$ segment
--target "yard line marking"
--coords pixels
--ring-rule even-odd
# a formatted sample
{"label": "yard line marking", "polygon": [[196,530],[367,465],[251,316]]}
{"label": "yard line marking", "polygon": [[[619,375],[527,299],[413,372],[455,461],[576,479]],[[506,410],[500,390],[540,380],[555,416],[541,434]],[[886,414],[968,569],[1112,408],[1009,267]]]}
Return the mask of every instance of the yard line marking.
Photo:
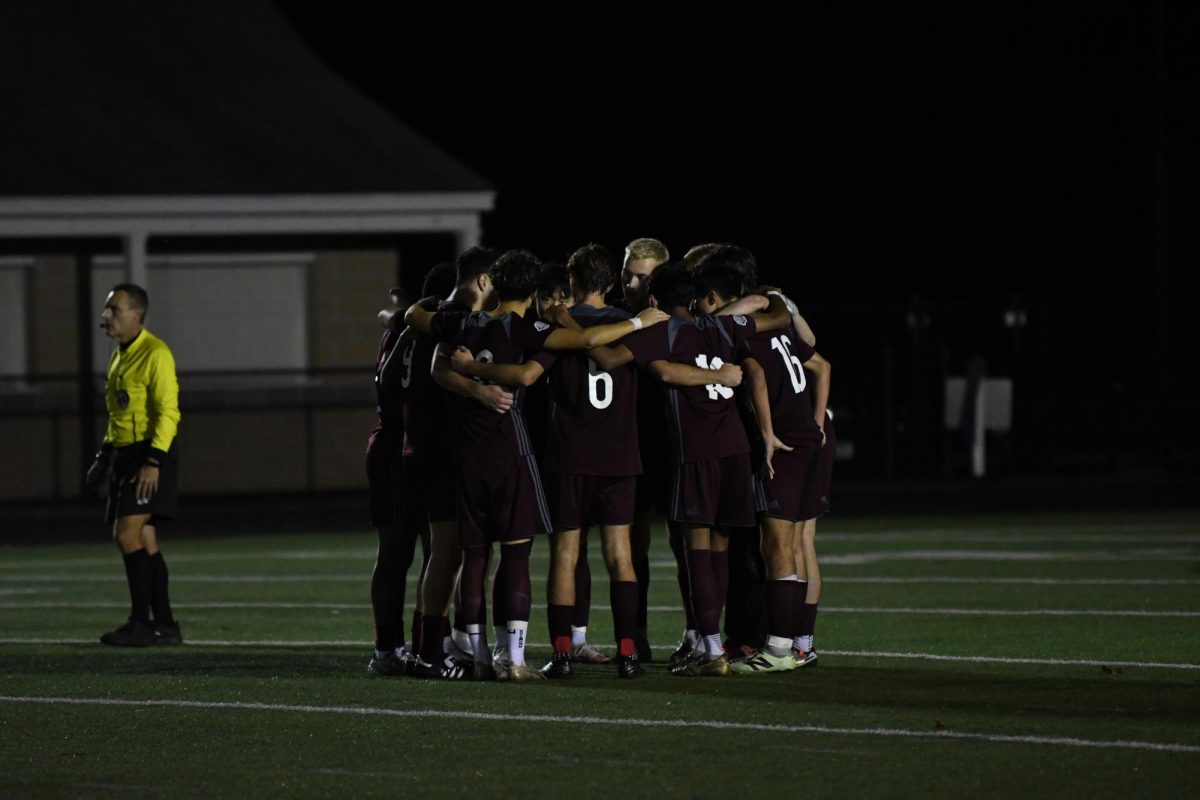
{"label": "yard line marking", "polygon": [[239,702],[164,700],[127,700],[108,698],[41,697],[0,695],[0,703],[19,704],[115,706],[205,710],[257,711],[408,718],[465,719],[496,722],[547,723],[655,728],[673,728],[776,733],[806,733],[978,741],[1005,744],[1024,744],[1187,753],[1200,753],[1200,746],[1183,744],[1129,740],[1099,740],[1037,735],[1013,735],[886,728],[842,728],[827,726],[754,723],[676,719],[614,718],[568,715],[533,714],[515,714],[427,709],[402,709],[367,707],[303,705]]}
{"label": "yard line marking", "polygon": [[825,576],[826,580],[841,583],[918,584],[987,584],[1010,585],[1125,585],[1148,586],[1200,586],[1200,579],[1134,579],[1112,578],[1072,578],[972,577],[918,576],[899,577],[891,576],[846,576],[835,574]]}
{"label": "yard line marking", "polygon": [[[967,616],[971,615],[1004,617],[1071,616],[1170,618],[1189,618],[1200,617],[1200,611],[1176,611],[1081,609],[993,609],[980,608],[851,607],[827,606],[821,608],[822,613],[935,615]],[[174,603],[175,607],[183,609],[276,609],[329,610],[368,610],[372,607],[366,603],[235,601],[202,601],[190,603]],[[0,609],[13,610],[115,608],[127,608],[128,602],[15,602],[0,602]],[[657,613],[682,613],[682,606],[660,605],[647,607],[647,611]],[[611,605],[594,604],[590,607],[596,611],[611,611]],[[533,608],[546,609],[546,603],[535,603]],[[415,608],[415,603],[406,604],[406,609]]]}
{"label": "yard line marking", "polygon": [[[1022,658],[989,656],[962,656],[925,653],[820,649],[821,655],[852,657],[1016,665],[1059,666],[1103,666],[1154,669],[1200,670],[1200,663],[1120,661],[1085,659]],[[373,645],[369,639],[357,640],[207,640],[188,639],[187,645],[193,647],[239,648],[250,647],[293,649],[326,648],[369,648]],[[0,638],[0,645],[21,645],[26,644],[76,646],[98,645],[98,637],[86,639],[48,638]],[[525,647],[530,650],[545,651],[552,649],[550,644],[530,642]],[[675,645],[651,645],[653,651],[674,651]]]}
{"label": "yard line marking", "polygon": [[61,590],[56,587],[46,588],[37,587],[39,588],[12,588],[0,589],[0,596],[40,594],[46,592],[57,592]]}
{"label": "yard line marking", "polygon": [[1120,552],[1103,551],[1020,551],[943,549],[876,551],[848,554],[821,555],[821,564],[867,564],[890,561],[982,561],[1053,562],[1057,561],[1080,562],[1176,561],[1182,559],[1200,558],[1200,553],[1191,548],[1177,548],[1149,551]]}

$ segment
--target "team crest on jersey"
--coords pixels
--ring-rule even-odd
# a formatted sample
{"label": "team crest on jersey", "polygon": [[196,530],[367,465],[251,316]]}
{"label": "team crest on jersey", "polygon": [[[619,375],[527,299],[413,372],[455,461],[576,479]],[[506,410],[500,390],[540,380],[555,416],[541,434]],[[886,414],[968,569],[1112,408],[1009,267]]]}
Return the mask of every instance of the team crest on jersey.
{"label": "team crest on jersey", "polygon": [[545,331],[551,327],[549,324],[542,321],[536,321],[534,324],[534,328],[539,332]]}
{"label": "team crest on jersey", "polygon": [[747,326],[747,317],[743,315],[734,315],[732,318],[735,323],[740,326]]}

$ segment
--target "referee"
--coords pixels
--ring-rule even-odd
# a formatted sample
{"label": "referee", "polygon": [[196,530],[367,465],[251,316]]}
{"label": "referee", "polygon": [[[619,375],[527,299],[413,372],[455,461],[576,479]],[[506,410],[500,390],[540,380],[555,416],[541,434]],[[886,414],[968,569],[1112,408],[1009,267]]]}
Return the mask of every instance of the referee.
{"label": "referee", "polygon": [[144,328],[149,303],[146,291],[138,285],[125,283],[114,286],[106,299],[102,316],[105,334],[116,342],[107,372],[106,395],[108,423],[103,443],[86,475],[88,485],[97,485],[108,475],[109,487],[105,523],[112,526],[114,539],[123,556],[132,609],[127,623],[101,636],[102,644],[137,647],[183,643],[180,627],[172,615],[168,593],[168,571],[156,540],[156,522],[176,516],[177,474],[177,450],[174,444],[180,418],[175,361],[167,345]]}

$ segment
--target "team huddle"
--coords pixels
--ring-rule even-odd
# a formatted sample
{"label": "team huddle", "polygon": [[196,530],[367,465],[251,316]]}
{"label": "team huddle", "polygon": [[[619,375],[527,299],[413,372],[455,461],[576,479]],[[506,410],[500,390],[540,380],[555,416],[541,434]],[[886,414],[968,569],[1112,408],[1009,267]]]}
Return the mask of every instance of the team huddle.
{"label": "team huddle", "polygon": [[[668,665],[673,675],[706,676],[785,671],[816,663],[813,634],[821,584],[814,544],[815,520],[826,511],[835,442],[828,402],[831,366],[813,348],[815,336],[796,308],[778,289],[759,286],[754,255],[739,246],[702,244],[673,265],[662,242],[639,238],[628,246],[620,272],[624,302],[608,305],[619,267],[603,247],[588,244],[571,255],[565,267],[543,264],[528,251],[473,248],[427,273],[419,303],[380,312],[385,329],[375,366],[379,421],[366,450],[373,522],[379,531],[379,551],[371,585],[376,637],[371,672],[444,679],[513,680],[572,677],[578,663],[612,663],[620,678],[639,678],[652,654],[646,630],[651,520],[665,514],[686,620],[684,634]],[[550,534],[551,562],[546,601],[553,656],[540,669],[525,661],[532,595],[529,562],[533,540]],[[588,533],[597,529],[608,574],[616,653],[611,659],[586,640],[591,584],[586,550]],[[407,576],[419,539],[423,552],[409,641],[405,640]],[[499,547],[491,596],[492,642],[488,642],[485,582],[495,545]]]}

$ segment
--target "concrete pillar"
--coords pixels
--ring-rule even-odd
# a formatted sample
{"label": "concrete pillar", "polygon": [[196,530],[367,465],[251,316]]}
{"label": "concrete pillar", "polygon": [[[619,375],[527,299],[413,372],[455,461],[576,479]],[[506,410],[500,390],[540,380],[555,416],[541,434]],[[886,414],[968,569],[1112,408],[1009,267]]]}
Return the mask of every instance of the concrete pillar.
{"label": "concrete pillar", "polygon": [[460,253],[472,247],[479,246],[482,238],[482,227],[478,216],[474,216],[471,221],[460,228],[456,230],[456,240],[457,252]]}
{"label": "concrete pillar", "polygon": [[145,231],[131,231],[122,237],[123,252],[126,264],[126,280],[149,291],[148,282],[147,246],[148,235]]}

